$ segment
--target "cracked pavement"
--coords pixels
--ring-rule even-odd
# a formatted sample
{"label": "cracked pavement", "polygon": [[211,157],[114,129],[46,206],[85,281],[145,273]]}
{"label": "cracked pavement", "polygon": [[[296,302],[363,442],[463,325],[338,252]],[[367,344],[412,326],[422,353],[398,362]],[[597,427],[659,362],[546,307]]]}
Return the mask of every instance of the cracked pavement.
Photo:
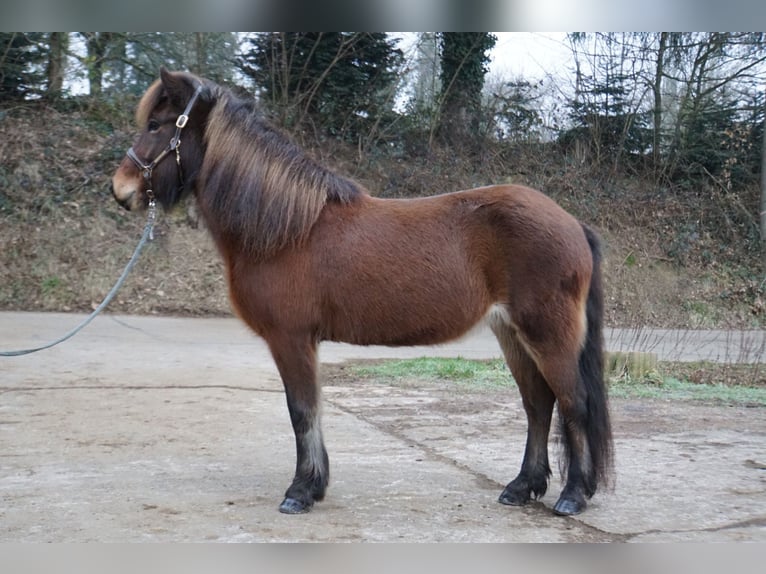
{"label": "cracked pavement", "polygon": [[[294,469],[294,444],[281,384],[265,345],[235,319],[102,316],[69,342],[39,353],[0,361],[0,540],[74,542],[99,541],[620,541],[766,541],[766,408],[641,399],[612,400],[616,447],[616,483],[611,491],[598,492],[583,515],[567,518],[555,517],[550,510],[560,490],[555,451],[551,449],[554,472],[547,495],[524,509],[498,505],[497,496],[518,469],[524,445],[525,419],[517,391],[456,389],[455,385],[354,383],[343,371],[344,360],[433,355],[484,358],[500,356],[496,342],[481,330],[450,346],[397,349],[326,344],[320,348],[324,386],[324,426],[332,473],[327,499],[306,516],[285,516],[276,510]],[[44,343],[72,327],[82,316],[44,313],[0,313],[0,349],[13,349]],[[657,339],[659,352],[698,353],[707,348],[699,341],[683,341],[679,334]],[[758,348],[762,339],[728,334],[725,339],[743,342],[739,351],[714,346],[720,335],[701,334],[714,345],[703,352],[725,356]],[[630,347],[631,333],[612,333],[609,344]]]}

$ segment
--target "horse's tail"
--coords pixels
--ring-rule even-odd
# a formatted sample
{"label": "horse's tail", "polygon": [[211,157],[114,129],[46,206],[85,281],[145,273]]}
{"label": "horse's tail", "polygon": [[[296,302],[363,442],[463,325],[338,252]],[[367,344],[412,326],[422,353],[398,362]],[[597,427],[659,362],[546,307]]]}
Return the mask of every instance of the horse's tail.
{"label": "horse's tail", "polygon": [[611,426],[608,405],[608,394],[604,374],[604,345],[603,330],[604,300],[601,273],[601,255],[600,240],[593,230],[583,224],[583,229],[592,253],[593,269],[586,304],[587,330],[585,342],[579,358],[579,384],[583,386],[587,400],[587,415],[585,429],[591,458],[592,472],[586,482],[588,497],[594,494],[599,483],[609,484],[613,467],[613,447]]}

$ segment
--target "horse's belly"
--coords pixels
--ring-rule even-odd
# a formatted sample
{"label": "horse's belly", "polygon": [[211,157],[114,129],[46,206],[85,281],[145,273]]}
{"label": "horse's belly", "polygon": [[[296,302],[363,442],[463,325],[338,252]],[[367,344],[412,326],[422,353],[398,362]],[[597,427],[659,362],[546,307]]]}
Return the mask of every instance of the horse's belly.
{"label": "horse's belly", "polygon": [[327,307],[325,315],[328,339],[363,345],[376,344],[394,346],[428,345],[441,343],[460,337],[484,317],[492,302],[487,291],[483,286],[451,276],[439,281],[430,278],[419,281],[406,282],[392,278],[388,281],[367,281]]}
{"label": "horse's belly", "polygon": [[321,331],[325,338],[359,344],[406,345],[435,344],[459,337],[482,319],[497,294],[486,271],[487,264],[492,258],[492,242],[488,228],[470,225],[473,211],[454,197],[406,201],[369,200],[351,216],[342,217],[329,211],[313,238],[314,276],[318,279],[316,287],[323,300],[323,323]]}

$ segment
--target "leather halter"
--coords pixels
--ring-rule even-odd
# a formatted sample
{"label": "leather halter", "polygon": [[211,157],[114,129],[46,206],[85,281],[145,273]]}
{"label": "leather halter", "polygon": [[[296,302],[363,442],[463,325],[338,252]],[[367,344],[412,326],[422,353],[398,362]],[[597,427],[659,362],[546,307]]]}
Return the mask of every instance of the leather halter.
{"label": "leather halter", "polygon": [[171,152],[175,150],[176,156],[176,161],[178,168],[180,187],[183,188],[184,184],[183,173],[180,156],[181,132],[188,122],[189,115],[195,102],[202,90],[202,85],[198,85],[193,95],[187,104],[183,112],[177,119],[175,124],[176,128],[175,133],[168,144],[151,163],[145,165],[136,154],[132,146],[129,149],[126,154],[141,171],[147,186],[146,195],[150,203],[154,203],[154,195],[151,182],[153,169]]}

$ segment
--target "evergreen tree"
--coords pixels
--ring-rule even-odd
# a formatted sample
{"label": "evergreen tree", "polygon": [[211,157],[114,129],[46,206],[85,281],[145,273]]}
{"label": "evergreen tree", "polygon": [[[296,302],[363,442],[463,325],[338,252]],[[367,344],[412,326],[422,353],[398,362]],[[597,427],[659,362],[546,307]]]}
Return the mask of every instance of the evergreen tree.
{"label": "evergreen tree", "polygon": [[597,34],[592,38],[585,34],[575,33],[570,35],[571,43],[583,45],[592,41],[582,58],[576,57],[575,97],[568,102],[573,128],[561,135],[561,142],[568,144],[575,140],[584,141],[592,151],[595,165],[609,160],[616,168],[623,153],[642,154],[651,146],[652,134],[649,128],[649,110],[640,110],[640,102],[635,102],[637,91],[637,79],[635,71],[628,63],[632,56],[625,41],[614,34]]}
{"label": "evergreen tree", "polygon": [[539,141],[542,136],[543,119],[539,111],[539,106],[537,101],[540,97],[540,91],[541,83],[533,84],[525,80],[513,80],[504,82],[491,92],[491,103],[488,107],[493,111],[493,124],[497,139],[519,142]]}
{"label": "evergreen tree", "polygon": [[84,41],[87,51],[85,56],[75,54],[86,70],[91,94],[96,97],[143,93],[150,84],[158,78],[160,66],[164,66],[172,70],[187,70],[220,83],[232,83],[234,79],[236,56],[239,45],[236,33],[170,33],[152,32],[106,33],[86,32],[79,34]]}
{"label": "evergreen tree", "polygon": [[397,71],[401,64],[403,57],[395,42],[382,33],[355,33],[345,32],[317,33],[290,32],[257,34],[250,38],[240,61],[242,71],[252,79],[263,102],[277,114],[283,124],[300,130],[310,123],[318,127],[322,132],[354,139],[391,114],[394,92],[398,78]]}
{"label": "evergreen tree", "polygon": [[472,149],[480,138],[481,96],[488,64],[490,60],[489,53],[496,43],[496,38],[493,34],[484,32],[474,33],[449,33],[445,32],[440,34],[441,71],[441,100],[439,134],[445,144]]}
{"label": "evergreen tree", "polygon": [[759,147],[758,139],[761,134],[763,66],[766,62],[766,35],[759,33],[710,32],[670,34],[669,55],[664,74],[667,81],[677,86],[666,172],[672,177],[684,181],[700,176],[704,179],[721,174],[729,185],[733,178],[740,181],[758,167],[757,153],[752,153]]}
{"label": "evergreen tree", "polygon": [[46,79],[47,44],[43,33],[0,33],[0,101],[22,100],[38,97],[45,91]]}

